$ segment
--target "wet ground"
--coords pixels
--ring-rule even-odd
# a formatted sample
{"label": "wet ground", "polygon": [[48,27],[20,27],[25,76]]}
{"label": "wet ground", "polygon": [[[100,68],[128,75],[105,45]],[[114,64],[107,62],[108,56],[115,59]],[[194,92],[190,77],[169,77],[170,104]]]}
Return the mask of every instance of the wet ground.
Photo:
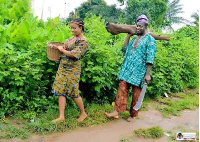
{"label": "wet ground", "polygon": [[167,133],[168,131],[172,132],[171,135],[176,135],[177,132],[183,132],[181,131],[192,132],[198,132],[199,130],[199,109],[193,110],[185,110],[181,112],[181,116],[173,116],[170,118],[166,118],[162,117],[161,113],[158,111],[150,107],[148,111],[144,111],[140,112],[138,118],[133,121],[135,122],[128,122],[124,119],[120,118],[111,123],[105,124],[102,126],[95,126],[84,128],[77,129],[70,132],[59,133],[55,133],[50,135],[38,136],[32,136],[27,140],[11,139],[13,140],[0,140],[0,142],[56,142],[119,142],[124,138],[130,138],[129,140],[135,142],[166,142],[170,141],[168,134],[164,135],[162,138],[154,140],[152,139],[148,139],[132,137],[131,139],[130,137],[132,134],[134,130],[142,128],[144,129],[149,128],[154,126],[158,126],[162,127],[165,131]]}

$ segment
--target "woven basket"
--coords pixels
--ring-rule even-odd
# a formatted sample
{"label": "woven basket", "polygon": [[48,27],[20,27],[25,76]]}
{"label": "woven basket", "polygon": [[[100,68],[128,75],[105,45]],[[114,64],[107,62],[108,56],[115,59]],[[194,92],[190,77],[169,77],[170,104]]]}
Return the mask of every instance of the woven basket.
{"label": "woven basket", "polygon": [[[54,61],[59,61],[60,60],[60,56],[62,53],[56,48],[54,47],[60,46],[64,46],[64,43],[56,42],[50,42],[48,43],[47,44],[47,56],[49,60]],[[52,48],[49,46],[51,45],[55,46]]]}

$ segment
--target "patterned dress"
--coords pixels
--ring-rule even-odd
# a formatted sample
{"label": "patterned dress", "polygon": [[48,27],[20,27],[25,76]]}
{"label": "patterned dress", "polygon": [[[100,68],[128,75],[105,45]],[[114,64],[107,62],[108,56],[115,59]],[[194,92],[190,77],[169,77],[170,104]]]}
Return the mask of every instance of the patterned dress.
{"label": "patterned dress", "polygon": [[124,53],[125,51],[125,56],[119,73],[118,75],[118,79],[121,80],[125,81],[131,84],[136,86],[141,87],[143,86],[144,77],[146,73],[146,63],[150,63],[153,64],[154,56],[155,58],[156,48],[156,44],[155,40],[151,35],[147,34],[146,35],[142,37],[138,40],[138,44],[136,48],[133,51],[133,46],[136,39],[136,37],[131,40],[127,46],[123,48]]}
{"label": "patterned dress", "polygon": [[52,92],[54,95],[61,96],[68,96],[74,98],[80,97],[79,96],[79,83],[81,71],[81,63],[80,59],[83,58],[87,51],[88,51],[89,47],[87,40],[84,37],[80,38],[73,37],[71,38],[65,42],[65,50],[70,51],[71,53],[75,58],[68,57],[64,54],[62,54],[60,58],[61,58],[59,66],[54,83],[53,82]]}

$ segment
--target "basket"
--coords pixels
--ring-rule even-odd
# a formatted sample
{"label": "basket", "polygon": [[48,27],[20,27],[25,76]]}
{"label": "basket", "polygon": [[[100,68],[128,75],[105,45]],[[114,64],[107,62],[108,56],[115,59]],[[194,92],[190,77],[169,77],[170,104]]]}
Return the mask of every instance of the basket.
{"label": "basket", "polygon": [[[55,47],[60,46],[64,46],[64,43],[56,42],[51,42],[47,43],[47,58],[52,61],[59,61],[60,60],[60,56],[62,53],[56,48]],[[53,48],[49,46],[52,45],[54,46]]]}

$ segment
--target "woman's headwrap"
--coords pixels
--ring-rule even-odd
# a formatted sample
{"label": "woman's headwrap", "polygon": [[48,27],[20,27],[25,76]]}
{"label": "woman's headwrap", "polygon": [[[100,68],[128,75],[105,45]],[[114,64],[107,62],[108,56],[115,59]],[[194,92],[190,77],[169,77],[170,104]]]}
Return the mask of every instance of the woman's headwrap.
{"label": "woman's headwrap", "polygon": [[145,15],[140,15],[137,19],[136,21],[137,23],[140,22],[148,24],[149,20],[148,19]]}

